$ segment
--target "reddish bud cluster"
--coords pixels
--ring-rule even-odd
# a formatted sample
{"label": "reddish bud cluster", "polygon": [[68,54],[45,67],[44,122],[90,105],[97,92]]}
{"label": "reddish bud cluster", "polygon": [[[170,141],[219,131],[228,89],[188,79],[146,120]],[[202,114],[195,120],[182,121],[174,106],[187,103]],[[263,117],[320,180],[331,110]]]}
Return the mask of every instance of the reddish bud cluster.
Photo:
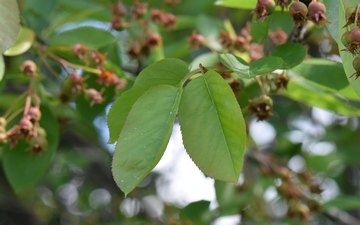
{"label": "reddish bud cluster", "polygon": [[95,104],[100,104],[104,102],[105,100],[106,99],[102,96],[102,92],[98,92],[98,91],[92,88],[85,90],[85,95],[86,99],[90,100],[91,101],[90,106],[93,106]]}
{"label": "reddish bud cluster", "polygon": [[29,144],[29,148],[27,150],[34,154],[38,154],[44,152],[42,151],[47,151],[48,144],[46,138],[46,132],[41,126],[40,128],[39,122],[41,118],[41,110],[37,107],[30,107],[18,123],[11,128],[6,134],[4,132],[0,132],[0,140],[3,144],[8,142],[11,148],[13,148],[17,145],[19,141],[23,139]]}
{"label": "reddish bud cluster", "polygon": [[250,48],[252,37],[250,33],[250,24],[247,24],[240,32],[239,36],[233,37],[231,36],[230,32],[220,31],[220,37],[218,41],[222,46],[225,49],[229,51],[237,50],[241,52],[242,52],[246,51],[251,49]]}
{"label": "reddish bud cluster", "polygon": [[276,4],[275,4],[274,0],[258,0],[256,7],[251,13],[254,14],[256,14],[256,20],[262,19],[264,20],[267,16],[272,14],[275,10],[275,8]]}
{"label": "reddish bud cluster", "polygon": [[251,114],[253,114],[258,118],[257,121],[260,121],[265,120],[271,116],[273,115],[271,108],[272,104],[272,101],[270,97],[266,96],[261,96],[250,100],[249,99],[249,104],[247,107]]}
{"label": "reddish bud cluster", "polygon": [[142,18],[145,13],[147,12],[148,4],[149,3],[141,3],[137,0],[135,0],[131,9],[131,15],[134,19],[138,19]]}
{"label": "reddish bud cluster", "polygon": [[281,28],[278,28],[275,32],[271,31],[269,31],[269,36],[272,41],[275,45],[280,45],[286,43],[288,36]]}
{"label": "reddish bud cluster", "polygon": [[175,28],[176,26],[177,19],[176,18],[173,14],[169,13],[164,13],[163,11],[159,10],[151,10],[150,16],[150,20],[155,23],[165,27],[166,28],[170,30]]}
{"label": "reddish bud cluster", "polygon": [[90,51],[91,50],[82,44],[78,43],[73,46],[72,50],[80,59],[85,60],[86,60]]}
{"label": "reddish bud cluster", "polygon": [[193,31],[191,36],[186,39],[189,43],[190,44],[190,48],[194,49],[198,49],[206,42],[206,38],[203,36],[199,34],[195,31]]}

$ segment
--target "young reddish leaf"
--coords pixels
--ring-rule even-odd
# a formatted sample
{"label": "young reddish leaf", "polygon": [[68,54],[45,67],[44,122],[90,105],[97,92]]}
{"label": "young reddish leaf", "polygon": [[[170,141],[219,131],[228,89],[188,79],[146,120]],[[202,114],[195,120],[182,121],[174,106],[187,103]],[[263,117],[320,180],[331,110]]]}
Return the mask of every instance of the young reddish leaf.
{"label": "young reddish leaf", "polygon": [[217,73],[213,71],[209,71],[203,76],[198,77],[189,83],[185,88],[179,109],[179,120],[183,137],[183,141],[187,152],[198,167],[207,175],[213,178],[225,181],[237,182],[242,166],[245,149],[246,131],[244,120],[238,103],[231,89],[224,79]]}
{"label": "young reddish leaf", "polygon": [[165,84],[175,86],[179,85],[187,75],[189,71],[187,64],[180,60],[176,59],[164,59],[153,64],[143,70],[138,76],[132,89],[122,94],[112,106],[108,114],[108,125],[110,134],[109,143],[113,143],[116,142],[123,127],[130,110],[138,98],[145,92],[150,88],[161,84]]}
{"label": "young reddish leaf", "polygon": [[173,86],[167,85],[159,85],[149,89],[134,103],[127,117],[120,134],[115,150],[112,166],[112,170],[115,181],[120,188],[126,195],[134,189],[150,172],[157,164],[161,158],[167,146],[172,130],[181,96],[182,90]]}
{"label": "young reddish leaf", "polygon": [[0,31],[1,29],[0,36],[0,54],[2,54],[14,44],[17,38],[20,27],[20,23],[18,6],[16,0],[0,0]]}

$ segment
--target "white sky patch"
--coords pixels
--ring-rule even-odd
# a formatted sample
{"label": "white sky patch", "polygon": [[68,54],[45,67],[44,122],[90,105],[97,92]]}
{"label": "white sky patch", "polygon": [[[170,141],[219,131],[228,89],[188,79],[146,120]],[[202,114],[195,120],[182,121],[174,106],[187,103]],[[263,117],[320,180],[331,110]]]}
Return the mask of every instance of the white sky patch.
{"label": "white sky patch", "polygon": [[336,114],[332,112],[322,109],[314,107],[312,108],[312,112],[311,114],[314,119],[321,124],[325,126],[329,126],[330,125],[334,122],[336,118]]}
{"label": "white sky patch", "polygon": [[276,132],[273,126],[269,123],[265,121],[262,121],[256,122],[256,120],[252,120],[250,123],[249,130],[250,130],[250,134],[256,143],[257,145],[261,146],[269,144],[274,141],[276,134]]}
{"label": "white sky patch", "polygon": [[319,155],[323,156],[336,152],[336,146],[334,143],[330,142],[318,142],[316,143],[310,144],[306,149],[305,151],[312,155]]}
{"label": "white sky patch", "polygon": [[288,167],[293,171],[297,173],[299,173],[303,172],[306,168],[306,163],[303,157],[299,155],[294,155],[288,162]]}

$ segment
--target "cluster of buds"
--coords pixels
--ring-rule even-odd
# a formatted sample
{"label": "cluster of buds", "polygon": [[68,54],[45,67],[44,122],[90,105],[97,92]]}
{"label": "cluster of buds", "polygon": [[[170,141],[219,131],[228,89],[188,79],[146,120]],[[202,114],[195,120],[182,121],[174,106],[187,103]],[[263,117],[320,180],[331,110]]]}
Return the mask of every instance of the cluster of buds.
{"label": "cluster of buds", "polygon": [[[3,139],[4,143],[9,143],[10,147],[13,148],[17,145],[20,140],[24,140],[28,143],[29,147],[27,150],[31,152],[31,154],[40,154],[45,151],[47,151],[48,143],[46,137],[46,131],[40,126],[39,122],[41,118],[41,112],[39,107],[30,107],[27,111],[17,124],[7,131],[4,140],[4,135],[0,135],[0,139]],[[5,119],[1,117],[0,122],[4,124]],[[5,131],[6,122],[4,127]]]}
{"label": "cluster of buds", "polygon": [[150,20],[154,23],[164,27],[169,30],[171,30],[175,28],[176,26],[177,19],[173,14],[169,13],[164,13],[163,11],[159,10],[151,10],[150,15]]}
{"label": "cluster of buds", "polygon": [[[104,69],[104,65],[106,62],[106,53],[104,54],[96,50],[92,50],[82,44],[75,44],[72,49],[75,54],[81,59],[85,61],[87,64],[91,64],[95,67],[100,70],[100,74],[98,74],[98,78],[96,82],[103,85],[107,87],[114,86],[115,93],[117,93],[126,86],[126,80],[117,76],[113,70],[108,70]],[[76,97],[84,91],[86,97],[87,90],[86,89],[87,86],[85,82],[87,79],[76,72],[71,72],[65,80],[64,80],[60,97],[63,102],[68,102],[72,97]],[[101,102],[100,100],[91,101],[91,105],[95,104],[99,104],[103,102],[103,97]],[[124,11],[120,8],[117,8],[113,10],[120,13]],[[150,39],[148,45],[154,45],[154,41],[153,43]]]}
{"label": "cluster of buds", "polygon": [[269,36],[272,41],[276,46],[286,43],[287,39],[288,39],[288,35],[280,28],[278,28],[275,32],[271,31],[269,31]]}
{"label": "cluster of buds", "polygon": [[299,27],[306,23],[308,19],[313,22],[318,26],[322,26],[326,23],[330,23],[330,22],[325,15],[326,11],[326,8],[324,4],[315,0],[312,1],[308,7],[304,3],[297,0],[290,5],[293,0],[276,0],[276,2],[273,0],[258,0],[256,7],[251,13],[256,14],[256,20],[262,19],[263,20],[274,12],[277,5],[281,7],[282,9],[287,8],[290,4],[289,11],[292,17],[293,22],[296,27]]}
{"label": "cluster of buds", "polygon": [[90,106],[93,106],[95,104],[100,104],[104,102],[105,100],[106,99],[102,96],[103,92],[103,91],[100,92],[92,88],[88,88],[90,89],[85,90],[85,98],[90,101]]}
{"label": "cluster of buds", "polygon": [[269,82],[269,84],[271,91],[276,93],[278,91],[282,89],[287,89],[287,87],[289,80],[290,80],[288,76],[286,76],[284,72],[280,74],[272,74],[268,76]]}
{"label": "cluster of buds", "polygon": [[198,49],[203,46],[206,42],[206,38],[203,35],[199,34],[195,31],[193,31],[191,36],[186,39],[189,43],[190,44],[190,48],[194,49]]}
{"label": "cluster of buds", "polygon": [[343,50],[349,52],[355,57],[353,60],[352,64],[355,71],[349,78],[350,78],[354,76],[356,80],[360,75],[360,31],[359,12],[360,4],[359,4],[355,7],[351,7],[346,10],[346,23],[343,27],[353,26],[352,29],[346,32],[342,35],[341,40],[342,43],[346,48]]}
{"label": "cluster of buds", "polygon": [[152,33],[146,33],[144,38],[139,39],[130,45],[130,46],[126,51],[131,58],[135,59],[139,59],[143,56],[147,56],[149,55],[151,50],[158,46],[160,46],[162,42],[162,38],[159,34],[155,32],[150,32]]}
{"label": "cluster of buds", "polygon": [[257,121],[262,121],[267,119],[271,116],[273,115],[271,108],[273,103],[271,98],[268,96],[262,95],[262,96],[249,100],[249,104],[247,107],[247,108],[251,114],[255,115],[257,117]]}
{"label": "cluster of buds", "polygon": [[248,22],[247,25],[241,30],[239,35],[235,37],[231,36],[230,32],[220,31],[220,37],[218,41],[222,46],[225,49],[229,51],[237,50],[241,52],[244,52],[250,50],[251,46],[252,37],[250,33],[250,25]]}

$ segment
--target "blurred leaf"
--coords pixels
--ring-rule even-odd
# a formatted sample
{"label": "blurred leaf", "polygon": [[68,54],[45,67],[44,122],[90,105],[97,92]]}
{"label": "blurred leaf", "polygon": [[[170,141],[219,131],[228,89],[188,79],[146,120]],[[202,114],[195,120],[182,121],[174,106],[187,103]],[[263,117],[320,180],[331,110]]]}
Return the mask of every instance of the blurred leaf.
{"label": "blurred leaf", "polygon": [[252,198],[252,196],[251,192],[246,190],[245,193],[239,193],[235,184],[227,182],[216,180],[215,183],[215,187],[216,199],[219,205],[219,210],[220,208],[221,215],[226,215],[238,213],[238,209],[242,206],[246,205],[248,201]]}
{"label": "blurred leaf", "polygon": [[326,202],[322,205],[323,211],[325,212],[334,208],[345,210],[350,210],[359,209],[360,207],[360,198],[352,196],[342,195],[344,196],[339,196],[334,199],[331,200]]}
{"label": "blurred leaf", "polygon": [[313,58],[305,60],[299,65],[295,67],[290,69],[288,73],[290,75],[300,76],[326,87],[331,88],[336,90],[340,90],[344,88],[349,85],[349,84],[345,77],[346,76],[342,64],[330,60],[317,58]]}
{"label": "blurred leaf", "polygon": [[216,54],[212,52],[207,52],[209,53],[205,53],[198,56],[190,63],[190,71],[192,71],[198,69],[199,69],[199,64],[203,64],[201,65],[205,67],[210,67],[215,66],[215,64],[219,61],[218,58],[217,54]]}
{"label": "blurred leaf", "polygon": [[225,181],[237,182],[242,166],[245,148],[246,132],[244,120],[239,106],[231,89],[225,80],[219,74],[214,71],[209,71],[204,75],[199,77],[191,81],[185,88],[181,101],[178,115],[185,148],[189,155],[198,167],[207,175],[213,178]]}
{"label": "blurred leaf", "polygon": [[33,30],[29,29],[30,28],[21,27],[16,41],[12,47],[6,51],[4,53],[5,56],[14,56],[19,55],[25,52],[30,49],[30,48],[34,42],[35,38],[35,34]]}
{"label": "blurred leaf", "polygon": [[307,53],[307,51],[303,45],[298,43],[288,43],[277,46],[275,49],[271,50],[270,56],[278,57],[282,59],[283,61],[283,65],[279,68],[277,69],[288,69],[293,67],[299,64],[304,60]]}
{"label": "blurred leaf", "polygon": [[197,17],[196,24],[196,28],[200,34],[207,38],[218,38],[220,33],[220,30],[225,30],[225,29],[222,24],[221,21],[213,17],[207,16],[202,14]]}
{"label": "blurred leaf", "polygon": [[215,3],[216,5],[221,6],[234,8],[249,9],[253,10],[256,6],[257,0],[243,0],[240,2],[237,0],[217,0]]}
{"label": "blurred leaf", "polygon": [[263,57],[254,61],[250,63],[249,68],[251,74],[261,75],[270,73],[277,69],[281,67],[283,63],[282,59],[278,57],[269,56],[267,57]]}
{"label": "blurred leaf", "polygon": [[[180,211],[180,219],[183,220],[188,219],[192,221],[194,223],[195,221],[197,225],[198,224],[206,221],[201,221],[202,216],[206,213],[210,211],[209,209],[210,203],[209,201],[201,200],[202,201],[193,202],[189,204],[182,209]],[[209,222],[208,220],[206,224],[210,223]]]}
{"label": "blurred leaf", "polygon": [[106,46],[112,43],[116,42],[117,39],[108,31],[101,29],[96,28],[87,26],[81,27],[70,30],[51,36],[49,39],[50,46],[72,46],[79,43],[83,44],[88,47],[93,48],[98,48]]}
{"label": "blurred leaf", "polygon": [[287,89],[280,92],[283,96],[288,97],[296,101],[301,102],[310,106],[315,106],[320,108],[327,109],[339,114],[347,116],[360,116],[360,110],[351,106],[344,100],[324,90],[319,89],[319,86],[312,86],[310,83],[290,81]]}
{"label": "blurred leaf", "polygon": [[[355,80],[355,77],[349,78],[355,71],[352,65],[352,62],[354,58],[351,53],[342,50],[346,48],[342,43],[341,41],[338,41],[338,46],[343,65],[346,75],[347,78],[351,86],[360,97],[360,82],[357,81],[359,80]],[[339,11],[338,18],[338,39],[340,39],[343,33],[350,29],[348,28],[341,28],[346,24],[345,17],[345,3],[344,1],[340,1]],[[349,7],[350,5],[355,6],[358,2],[358,0],[349,0],[348,3]]]}
{"label": "blurred leaf", "polygon": [[112,168],[114,178],[117,184],[126,195],[134,189],[149,173],[157,164],[161,158],[167,146],[172,130],[182,91],[183,90],[169,85],[160,85],[151,88],[142,95],[133,105],[127,117],[117,142],[113,159]]}
{"label": "blurred leaf", "polygon": [[112,106],[108,114],[108,122],[109,130],[110,134],[109,143],[114,143],[118,139],[119,135],[131,108],[138,98],[146,91],[150,88],[162,84],[166,84],[170,85],[175,86],[179,85],[187,75],[189,71],[187,64],[180,60],[176,59],[164,59],[153,64],[144,69],[138,76],[132,89],[122,94]]}
{"label": "blurred leaf", "polygon": [[6,177],[11,185],[15,192],[19,192],[32,185],[36,184],[43,176],[48,170],[48,168],[58,146],[59,136],[57,122],[56,120],[47,107],[43,106],[41,108],[42,116],[40,122],[40,126],[46,130],[48,143],[48,150],[39,155],[32,155],[28,150],[29,146],[23,139],[12,149],[10,149],[9,145],[4,146],[2,158],[3,166]]}
{"label": "blurred leaf", "polygon": [[256,21],[256,16],[255,13],[252,17],[250,34],[251,32],[252,39],[254,42],[261,43],[268,38],[268,34],[273,15],[267,16],[263,22],[260,18],[260,20]]}
{"label": "blurred leaf", "polygon": [[5,65],[4,60],[2,55],[0,55],[0,83],[3,78],[5,71]]}
{"label": "blurred leaf", "polygon": [[17,2],[16,0],[0,0],[0,31],[1,29],[0,36],[0,54],[2,54],[14,44],[17,38],[20,29],[20,25],[19,12]]}

